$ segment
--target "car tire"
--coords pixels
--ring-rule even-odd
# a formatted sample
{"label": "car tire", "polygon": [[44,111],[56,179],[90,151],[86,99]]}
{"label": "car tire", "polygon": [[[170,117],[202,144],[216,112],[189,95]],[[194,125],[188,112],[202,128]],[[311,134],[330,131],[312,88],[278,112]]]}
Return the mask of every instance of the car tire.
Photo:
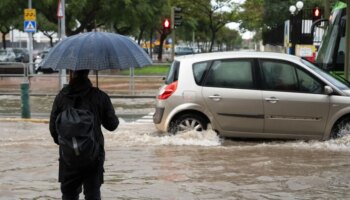
{"label": "car tire", "polygon": [[336,123],[333,127],[330,135],[330,139],[334,139],[339,138],[350,133],[350,117],[345,117]]}
{"label": "car tire", "polygon": [[169,133],[175,134],[186,131],[190,131],[194,130],[199,132],[207,130],[207,127],[208,123],[206,119],[201,116],[197,114],[192,114],[186,113],[188,114],[184,114],[178,117],[170,123]]}

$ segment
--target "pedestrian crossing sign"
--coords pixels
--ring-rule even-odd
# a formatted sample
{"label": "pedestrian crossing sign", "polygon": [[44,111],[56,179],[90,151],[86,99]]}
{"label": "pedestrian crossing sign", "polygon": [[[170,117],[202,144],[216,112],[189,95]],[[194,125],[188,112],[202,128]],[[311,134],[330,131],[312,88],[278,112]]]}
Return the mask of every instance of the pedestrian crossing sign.
{"label": "pedestrian crossing sign", "polygon": [[24,21],[24,31],[27,32],[36,32],[36,21]]}

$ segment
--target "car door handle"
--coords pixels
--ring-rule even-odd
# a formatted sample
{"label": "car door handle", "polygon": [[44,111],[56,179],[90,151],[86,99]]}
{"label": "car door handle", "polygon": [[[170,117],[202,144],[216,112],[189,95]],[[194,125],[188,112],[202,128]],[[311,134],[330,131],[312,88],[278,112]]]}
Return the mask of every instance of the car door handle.
{"label": "car door handle", "polygon": [[265,98],[265,101],[267,101],[274,104],[278,102],[280,100],[275,97],[271,97],[269,98]]}
{"label": "car door handle", "polygon": [[219,101],[223,98],[219,95],[215,95],[217,94],[210,96],[209,95],[209,99],[212,99],[214,101]]}

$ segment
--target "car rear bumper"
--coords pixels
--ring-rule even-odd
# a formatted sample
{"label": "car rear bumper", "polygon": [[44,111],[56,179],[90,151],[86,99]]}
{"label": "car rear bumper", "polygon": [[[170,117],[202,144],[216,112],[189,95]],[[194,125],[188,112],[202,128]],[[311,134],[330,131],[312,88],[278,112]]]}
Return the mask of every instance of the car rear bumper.
{"label": "car rear bumper", "polygon": [[157,107],[156,106],[156,110],[153,116],[153,121],[155,124],[159,124],[161,123],[165,108]]}

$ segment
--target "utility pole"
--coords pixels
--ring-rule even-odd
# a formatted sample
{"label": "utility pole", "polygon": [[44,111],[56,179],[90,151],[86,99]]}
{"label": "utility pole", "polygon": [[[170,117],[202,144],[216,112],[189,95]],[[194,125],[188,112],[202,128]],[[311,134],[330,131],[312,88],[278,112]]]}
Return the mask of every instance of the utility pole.
{"label": "utility pole", "polygon": [[329,0],[324,0],[324,17],[325,19],[329,19],[330,13],[330,4]]}
{"label": "utility pole", "polygon": [[175,22],[174,24],[175,18],[175,7],[172,7],[171,10],[171,34],[172,40],[171,55],[171,60],[174,61],[175,53],[175,46],[176,42],[175,37],[176,37],[175,32]]}
{"label": "utility pole", "polygon": [[[27,71],[31,72],[34,72],[33,67],[33,34],[32,32],[28,32],[29,42],[29,46],[28,44],[29,50],[28,48],[29,52],[29,70]],[[28,7],[30,9],[32,9],[32,0],[29,0]]]}
{"label": "utility pole", "polygon": [[29,73],[31,73],[34,71],[33,68],[33,33],[31,32],[35,32],[36,28],[33,26],[36,26],[36,11],[32,9],[32,0],[28,0],[28,9],[24,9],[24,30],[28,32],[28,41],[29,61],[29,70],[24,69],[24,71],[26,78],[20,85],[21,93],[21,114],[22,118],[29,118],[31,117],[29,99]]}
{"label": "utility pole", "polygon": [[[60,29],[61,33],[60,36],[60,40],[62,40],[66,37],[65,16],[65,0],[59,0],[59,2],[57,16],[60,20],[60,25],[61,25]],[[59,73],[59,82],[60,88],[62,88],[67,84],[66,73],[66,69],[61,69]]]}
{"label": "utility pole", "polygon": [[181,16],[182,9],[181,7],[177,7],[175,6],[171,8],[171,22],[172,40],[172,53],[171,57],[173,61],[174,60],[175,52],[176,37],[175,33],[175,29],[180,26],[181,26],[182,22],[182,14]]}

